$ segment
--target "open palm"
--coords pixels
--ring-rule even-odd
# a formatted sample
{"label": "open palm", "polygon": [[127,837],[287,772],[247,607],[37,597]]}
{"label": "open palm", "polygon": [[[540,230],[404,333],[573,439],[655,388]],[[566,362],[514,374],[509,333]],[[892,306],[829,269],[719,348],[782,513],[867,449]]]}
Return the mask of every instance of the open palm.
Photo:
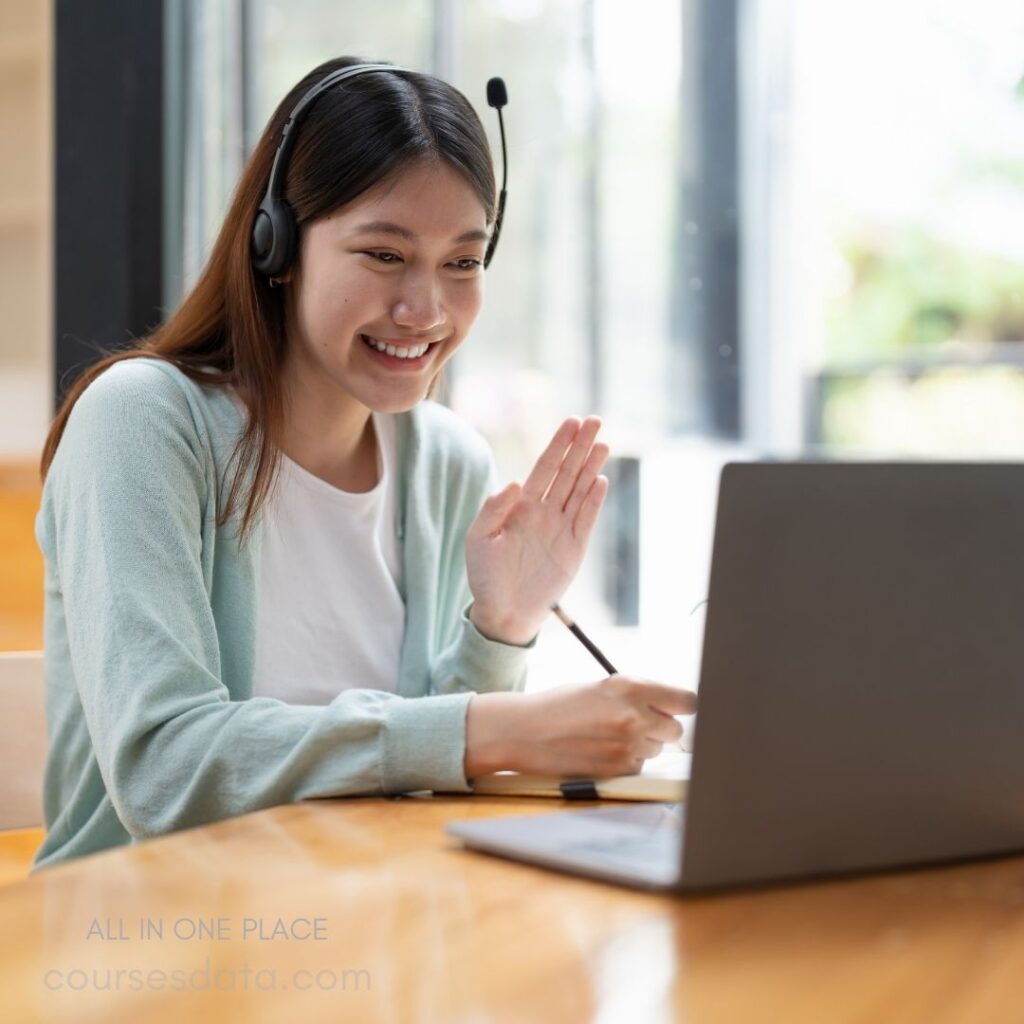
{"label": "open palm", "polygon": [[512,483],[485,503],[467,534],[466,546],[468,582],[474,599],[471,618],[483,634],[506,643],[527,644],[538,632],[552,605],[557,603],[579,570],[608,488],[607,478],[598,475],[608,456],[608,446],[594,441],[602,423],[598,417],[589,417],[582,422],[572,417],[562,423],[523,485]]}

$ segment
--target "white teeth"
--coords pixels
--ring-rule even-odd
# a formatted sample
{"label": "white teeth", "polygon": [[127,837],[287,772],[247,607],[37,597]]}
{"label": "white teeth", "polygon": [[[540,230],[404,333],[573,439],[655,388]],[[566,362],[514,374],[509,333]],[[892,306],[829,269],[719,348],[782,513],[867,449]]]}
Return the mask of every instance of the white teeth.
{"label": "white teeth", "polygon": [[414,359],[419,357],[425,353],[430,346],[427,344],[405,348],[399,348],[393,345],[383,343],[363,334],[363,339],[372,347],[393,357],[408,359]]}

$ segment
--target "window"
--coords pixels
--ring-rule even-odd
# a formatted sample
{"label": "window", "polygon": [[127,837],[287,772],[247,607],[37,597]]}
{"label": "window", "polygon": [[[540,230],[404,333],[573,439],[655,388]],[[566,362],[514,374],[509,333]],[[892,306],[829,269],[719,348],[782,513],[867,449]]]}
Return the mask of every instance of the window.
{"label": "window", "polygon": [[788,338],[772,337],[780,352],[796,347],[790,358],[805,382],[803,445],[835,456],[1020,457],[1024,447],[1024,236],[1015,226],[1024,223],[1024,100],[1019,86],[1024,64],[1018,43],[1024,32],[1024,8],[1010,0],[985,0],[966,6],[953,0],[827,4],[795,0],[791,12],[789,92],[776,111],[784,167],[774,182],[774,200],[786,208],[781,230],[789,242],[784,290],[791,307]]}

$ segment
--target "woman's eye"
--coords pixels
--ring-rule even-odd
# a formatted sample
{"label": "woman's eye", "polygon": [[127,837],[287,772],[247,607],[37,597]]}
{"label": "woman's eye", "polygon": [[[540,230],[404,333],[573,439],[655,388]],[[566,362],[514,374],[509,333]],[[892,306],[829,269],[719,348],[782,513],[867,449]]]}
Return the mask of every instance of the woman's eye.
{"label": "woman's eye", "polygon": [[[393,265],[403,262],[402,257],[396,253],[385,251],[366,250],[361,253],[380,263],[387,265]],[[472,271],[482,267],[482,260],[468,257],[452,261],[450,265],[460,271]]]}

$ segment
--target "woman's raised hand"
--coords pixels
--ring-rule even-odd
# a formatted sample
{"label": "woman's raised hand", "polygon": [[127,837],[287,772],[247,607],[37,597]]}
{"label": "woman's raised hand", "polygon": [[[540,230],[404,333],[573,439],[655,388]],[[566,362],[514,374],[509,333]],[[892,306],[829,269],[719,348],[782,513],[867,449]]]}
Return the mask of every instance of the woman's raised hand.
{"label": "woman's raised hand", "polygon": [[594,415],[581,422],[575,417],[563,421],[523,485],[514,482],[486,501],[467,534],[466,547],[468,581],[474,599],[469,616],[481,633],[492,639],[511,644],[527,644],[538,633],[551,607],[562,597],[580,567],[608,488],[607,478],[598,475],[608,456],[608,445],[595,440],[602,422]]}

